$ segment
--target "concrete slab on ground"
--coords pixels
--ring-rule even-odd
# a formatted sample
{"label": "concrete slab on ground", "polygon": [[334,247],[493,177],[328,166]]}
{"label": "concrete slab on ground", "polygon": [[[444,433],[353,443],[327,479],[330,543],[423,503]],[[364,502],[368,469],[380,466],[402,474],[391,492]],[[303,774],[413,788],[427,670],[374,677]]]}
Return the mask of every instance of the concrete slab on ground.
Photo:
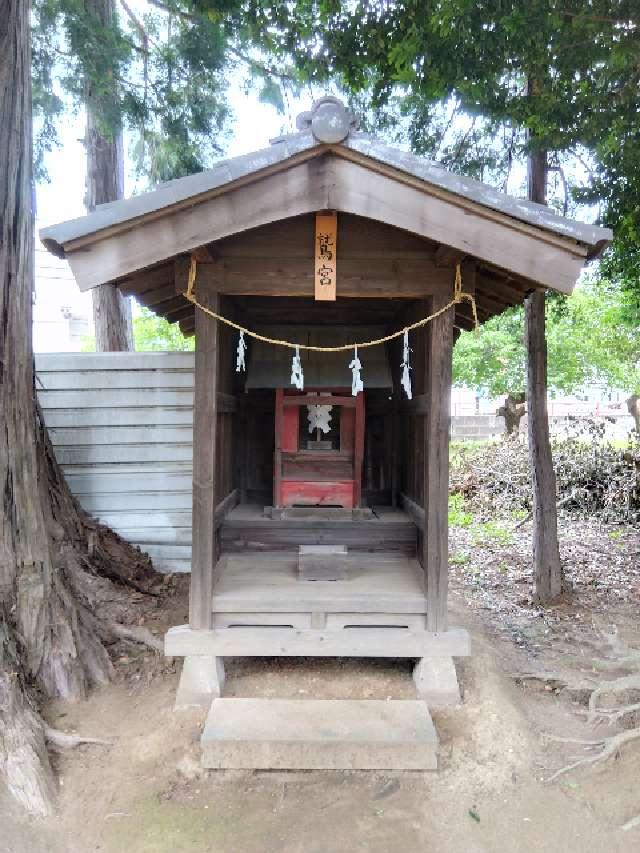
{"label": "concrete slab on ground", "polygon": [[218,698],[213,701],[201,738],[203,767],[217,769],[354,769],[424,770],[437,768],[438,737],[425,702],[411,700],[339,700]]}

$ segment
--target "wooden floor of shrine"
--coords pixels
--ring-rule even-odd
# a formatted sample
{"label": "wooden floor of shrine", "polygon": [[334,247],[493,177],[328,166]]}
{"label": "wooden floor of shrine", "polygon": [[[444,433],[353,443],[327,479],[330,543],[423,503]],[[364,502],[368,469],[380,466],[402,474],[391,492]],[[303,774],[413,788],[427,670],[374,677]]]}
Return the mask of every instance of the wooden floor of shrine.
{"label": "wooden floor of shrine", "polygon": [[227,514],[221,526],[220,541],[222,553],[236,553],[248,550],[264,550],[297,551],[299,545],[328,544],[345,545],[350,551],[381,552],[400,552],[409,556],[416,556],[417,529],[411,517],[401,509],[386,507],[373,507],[368,518],[352,518],[343,512],[330,509],[311,508],[307,511],[298,507],[285,513],[285,519],[266,517],[264,508],[258,505],[240,504]]}
{"label": "wooden floor of shrine", "polygon": [[[233,509],[224,520],[221,533],[222,552],[216,568],[213,597],[214,627],[266,626],[300,628],[394,627],[424,629],[426,607],[422,569],[416,558],[416,526],[404,511],[388,507],[375,508],[367,517],[359,518],[338,510],[313,508],[309,510],[298,508],[284,512],[284,517],[271,518],[262,507],[242,505]],[[300,581],[298,573],[298,546],[308,544],[347,545],[347,578],[339,581]]]}

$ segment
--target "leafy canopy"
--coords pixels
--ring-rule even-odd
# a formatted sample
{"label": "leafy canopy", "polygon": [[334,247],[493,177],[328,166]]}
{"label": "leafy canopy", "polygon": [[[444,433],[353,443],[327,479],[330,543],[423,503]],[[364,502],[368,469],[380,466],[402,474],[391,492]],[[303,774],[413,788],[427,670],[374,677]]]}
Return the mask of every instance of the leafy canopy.
{"label": "leafy canopy", "polygon": [[[614,387],[634,393],[640,389],[640,339],[623,321],[625,309],[624,300],[618,288],[595,284],[591,281],[579,286],[571,297],[547,297],[546,328],[548,355],[548,383],[550,390],[569,394],[591,381],[607,382]],[[525,391],[526,383],[526,354],[523,335],[524,323],[522,308],[513,308],[487,321],[478,332],[463,332],[456,343],[453,360],[453,377],[456,384],[486,389],[492,396]]]}

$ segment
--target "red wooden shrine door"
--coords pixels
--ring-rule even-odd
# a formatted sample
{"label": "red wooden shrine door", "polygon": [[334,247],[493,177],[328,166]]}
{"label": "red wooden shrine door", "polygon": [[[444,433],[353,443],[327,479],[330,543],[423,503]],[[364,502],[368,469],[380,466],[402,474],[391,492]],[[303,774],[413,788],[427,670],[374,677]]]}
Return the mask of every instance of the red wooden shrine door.
{"label": "red wooden shrine door", "polygon": [[[307,506],[336,506],[351,508],[360,506],[364,434],[364,395],[351,396],[348,391],[328,391],[300,392],[277,389],[275,412],[274,507]],[[314,410],[315,406],[330,407],[329,416],[321,419],[323,427],[314,426]]]}

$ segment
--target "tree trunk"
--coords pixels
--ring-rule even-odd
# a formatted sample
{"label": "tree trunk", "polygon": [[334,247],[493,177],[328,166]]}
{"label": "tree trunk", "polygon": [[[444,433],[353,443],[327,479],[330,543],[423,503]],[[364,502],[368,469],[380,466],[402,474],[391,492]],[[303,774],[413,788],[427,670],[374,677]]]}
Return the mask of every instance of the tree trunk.
{"label": "tree trunk", "polygon": [[519,394],[512,394],[510,393],[506,395],[503,405],[497,409],[496,414],[504,418],[505,422],[505,429],[507,437],[511,437],[519,432],[520,422],[526,411],[525,400],[525,395],[521,393]]}
{"label": "tree trunk", "polygon": [[[82,698],[89,685],[109,680],[112,667],[104,643],[115,640],[112,626],[103,619],[110,608],[109,619],[125,617],[129,603],[125,583],[149,582],[155,577],[148,558],[90,519],[77,505],[56,462],[36,401],[32,346],[33,244],[31,106],[30,4],[24,0],[0,0],[0,149],[3,167],[0,171],[0,444],[0,700],[0,776],[13,796],[33,813],[45,814],[50,810],[54,787],[45,745],[43,726],[31,690],[35,687],[44,697]],[[108,578],[116,577],[123,582],[118,588]]]}
{"label": "tree trunk", "polygon": [[635,427],[636,431],[640,434],[640,396],[633,394],[626,400],[627,409],[634,419]]}
{"label": "tree trunk", "polygon": [[[564,585],[563,568],[560,560],[557,529],[556,484],[549,434],[547,403],[547,354],[545,332],[545,292],[538,289],[527,297],[525,305],[525,330],[527,356],[528,440],[533,489],[533,548],[535,596],[540,603],[547,604],[562,593]],[[529,154],[528,187],[529,200],[543,204],[546,202],[547,151],[535,150]]]}
{"label": "tree trunk", "polygon": [[[115,68],[100,68],[100,81],[93,79],[98,69],[86,70],[85,75],[86,137],[85,141],[87,161],[86,192],[85,202],[88,211],[93,211],[96,206],[123,198],[124,192],[124,165],[122,127],[114,118],[118,113],[117,83],[115,77]],[[132,328],[131,299],[124,296],[114,284],[103,284],[92,290],[96,348],[97,352],[130,351],[134,349]],[[117,21],[116,0],[85,0],[85,9],[94,26],[101,28],[111,28]]]}

